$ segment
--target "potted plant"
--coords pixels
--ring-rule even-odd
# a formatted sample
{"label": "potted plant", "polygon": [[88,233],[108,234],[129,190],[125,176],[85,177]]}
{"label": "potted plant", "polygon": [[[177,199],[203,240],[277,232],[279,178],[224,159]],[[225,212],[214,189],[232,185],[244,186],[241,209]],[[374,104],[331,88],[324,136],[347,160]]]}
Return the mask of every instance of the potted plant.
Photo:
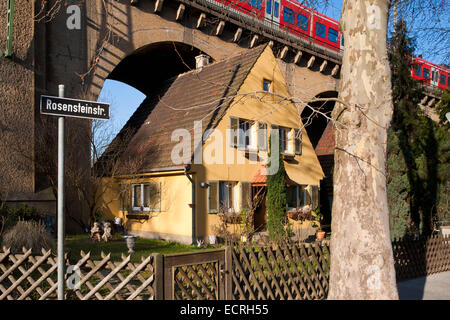
{"label": "potted plant", "polygon": [[322,224],[323,216],[318,209],[314,209],[315,213],[314,219],[312,222],[312,227],[317,228],[316,233],[316,238],[317,240],[321,240],[324,239],[325,235],[325,231],[322,230]]}

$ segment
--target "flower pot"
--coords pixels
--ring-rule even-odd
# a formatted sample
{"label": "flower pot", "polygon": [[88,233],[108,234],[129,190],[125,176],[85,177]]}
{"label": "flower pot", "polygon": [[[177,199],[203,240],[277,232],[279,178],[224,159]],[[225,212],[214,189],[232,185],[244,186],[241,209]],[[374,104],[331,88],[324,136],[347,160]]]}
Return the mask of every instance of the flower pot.
{"label": "flower pot", "polygon": [[291,219],[296,220],[298,219],[298,213],[288,213],[288,217]]}
{"label": "flower pot", "polygon": [[320,240],[324,239],[325,235],[325,231],[317,231],[316,234],[316,239],[319,240]]}

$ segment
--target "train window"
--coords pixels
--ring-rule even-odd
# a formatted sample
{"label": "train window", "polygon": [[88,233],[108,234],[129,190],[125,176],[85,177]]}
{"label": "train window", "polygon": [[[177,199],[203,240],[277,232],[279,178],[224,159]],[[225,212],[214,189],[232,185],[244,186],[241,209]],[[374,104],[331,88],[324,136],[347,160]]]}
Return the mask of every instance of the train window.
{"label": "train window", "polygon": [[278,18],[279,16],[279,2],[275,1],[274,4],[274,12],[273,14],[275,18]]}
{"label": "train window", "polygon": [[283,17],[284,21],[289,23],[291,24],[295,24],[295,18],[294,11],[286,7],[284,7],[283,13]]}
{"label": "train window", "polygon": [[421,65],[415,65],[414,69],[414,73],[415,75],[420,77],[421,75]]}
{"label": "train window", "polygon": [[308,17],[305,16],[301,14],[298,14],[298,27],[304,30],[308,30]]}
{"label": "train window", "polygon": [[326,30],[326,26],[324,24],[317,22],[316,23],[315,34],[320,37],[325,38],[326,34],[325,36]]}
{"label": "train window", "polygon": [[338,43],[338,31],[332,28],[329,28],[328,33],[328,40],[335,43]]}
{"label": "train window", "polygon": [[272,0],[267,0],[266,3],[266,10],[267,14],[271,14],[272,12]]}
{"label": "train window", "polygon": [[446,83],[446,76],[445,75],[441,75],[440,78],[440,84],[445,85]]}
{"label": "train window", "polygon": [[423,78],[428,79],[429,77],[429,72],[430,70],[426,68],[423,68]]}
{"label": "train window", "polygon": [[250,0],[249,2],[250,6],[255,7],[253,8],[261,9],[261,1],[263,0]]}

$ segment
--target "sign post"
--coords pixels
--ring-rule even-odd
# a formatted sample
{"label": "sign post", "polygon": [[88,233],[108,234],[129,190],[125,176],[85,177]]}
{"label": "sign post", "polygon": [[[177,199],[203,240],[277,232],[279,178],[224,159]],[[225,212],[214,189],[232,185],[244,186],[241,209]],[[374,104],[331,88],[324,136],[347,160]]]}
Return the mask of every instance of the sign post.
{"label": "sign post", "polygon": [[58,285],[57,290],[58,300],[64,300],[64,285],[65,265],[64,252],[65,222],[64,208],[65,198],[65,186],[64,182],[65,176],[65,117],[74,117],[92,119],[109,120],[109,104],[90,101],[71,99],[64,98],[65,92],[65,88],[62,84],[58,86],[58,97],[48,96],[42,95],[40,103],[40,113],[42,114],[58,116],[58,180],[57,203],[57,275]]}
{"label": "sign post", "polygon": [[[65,273],[64,250],[65,227],[64,220],[64,197],[65,161],[65,120],[64,116],[60,116],[58,119],[58,174],[57,209],[57,265],[58,263],[57,271],[58,287],[57,291],[58,295],[58,300],[64,300],[64,271]],[[64,98],[64,85],[58,85],[59,93],[59,97]]]}

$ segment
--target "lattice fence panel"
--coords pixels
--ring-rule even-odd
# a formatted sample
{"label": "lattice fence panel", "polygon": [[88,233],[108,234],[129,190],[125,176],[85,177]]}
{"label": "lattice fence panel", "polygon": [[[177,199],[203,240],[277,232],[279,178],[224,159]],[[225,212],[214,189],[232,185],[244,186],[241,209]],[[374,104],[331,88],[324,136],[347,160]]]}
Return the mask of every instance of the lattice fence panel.
{"label": "lattice fence panel", "polygon": [[209,262],[209,263],[186,265],[174,267],[174,296],[175,300],[215,300],[219,299],[219,267],[218,262]]}
{"label": "lattice fence panel", "polygon": [[441,272],[450,271],[450,237],[444,237],[441,235],[435,235],[433,236],[420,238],[416,240],[394,240],[392,243],[397,281],[406,280]]}
{"label": "lattice fence panel", "polygon": [[[82,251],[80,260],[72,267],[73,273],[68,277],[74,277],[78,279],[72,282],[75,287],[69,288],[66,283],[65,299],[98,300],[131,300],[154,299],[155,293],[153,287],[155,274],[154,265],[154,256],[143,257],[140,263],[134,263],[130,261],[130,256],[122,256],[122,261],[111,261],[110,256],[102,253],[100,261],[94,261],[90,259],[90,254]],[[56,258],[51,251],[42,250],[42,255],[36,256],[31,254],[31,250],[23,249],[23,254],[13,254],[10,249],[4,248],[0,255],[0,299],[19,300],[25,299],[30,300],[38,299],[43,300],[57,298],[57,263]]]}
{"label": "lattice fence panel", "polygon": [[22,253],[12,253],[10,249],[4,247],[2,252],[0,252],[0,300],[36,300],[55,299],[57,286],[57,264],[56,257],[53,256],[51,250],[42,250],[40,255],[33,255],[31,250],[23,248]]}
{"label": "lattice fence panel", "polygon": [[325,299],[328,291],[329,263],[329,249],[327,241],[320,244],[301,244],[293,246],[249,247],[234,248],[232,252],[232,294],[234,299],[241,300],[300,300]]}

